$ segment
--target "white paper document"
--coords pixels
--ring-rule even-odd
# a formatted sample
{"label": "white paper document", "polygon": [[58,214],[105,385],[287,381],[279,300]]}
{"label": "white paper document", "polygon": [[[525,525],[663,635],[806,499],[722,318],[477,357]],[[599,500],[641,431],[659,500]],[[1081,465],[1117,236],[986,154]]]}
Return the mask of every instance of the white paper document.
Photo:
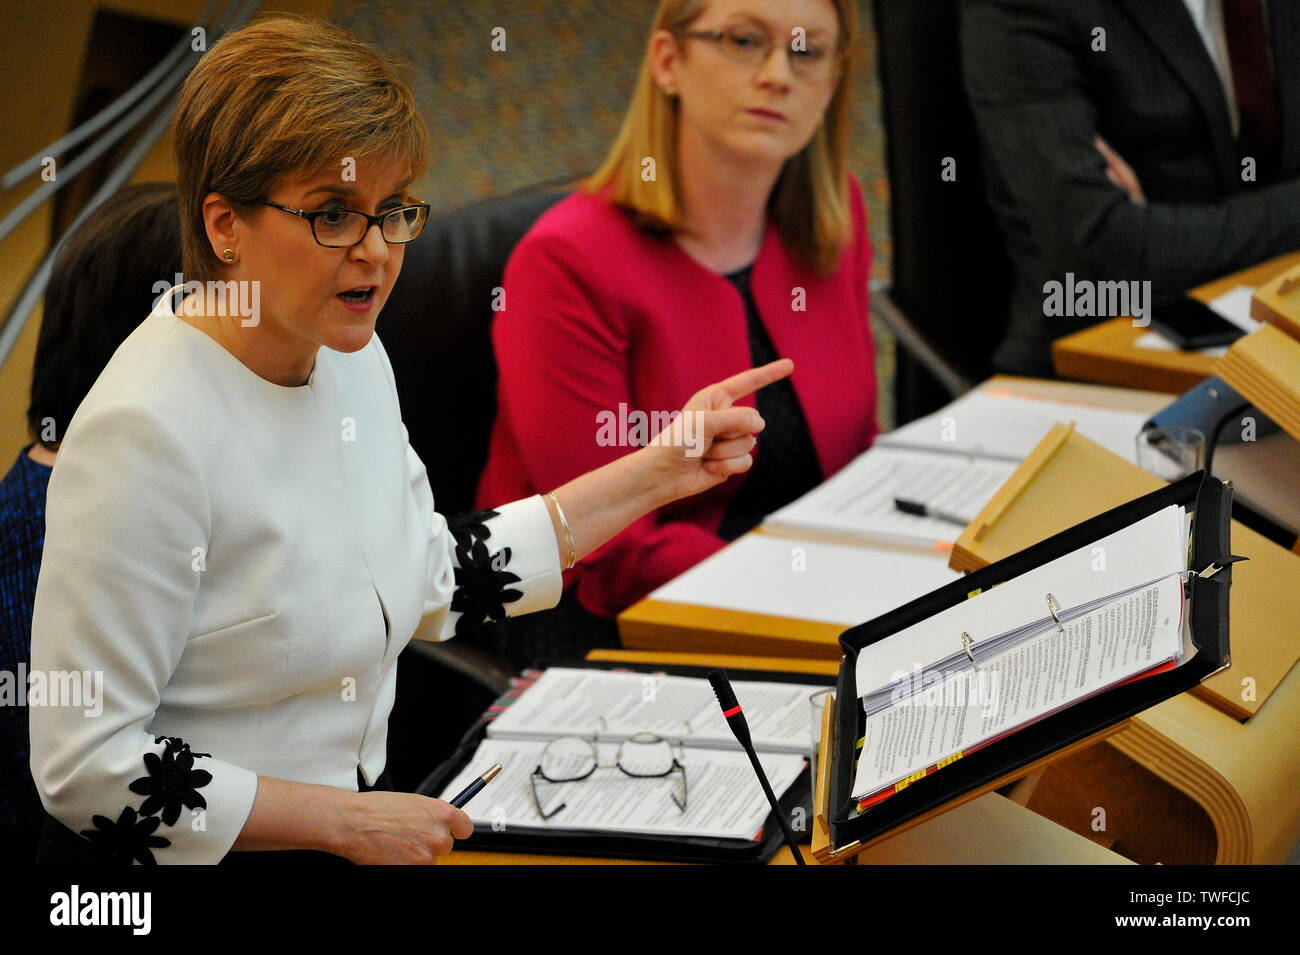
{"label": "white paper document", "polygon": [[[746,755],[738,750],[733,752],[686,747],[684,753],[687,793],[685,813],[672,800],[675,792],[680,796],[681,785],[678,772],[663,778],[633,778],[612,766],[597,769],[585,780],[561,783],[537,780],[537,795],[547,814],[564,805],[549,821],[544,821],[533,802],[530,776],[538,765],[545,742],[486,739],[461,773],[446,788],[440,796],[448,800],[494,763],[502,764],[502,772],[464,808],[476,826],[497,831],[551,829],[638,834],[652,833],[754,840],[771,810]],[[760,759],[778,800],[798,778],[806,766],[804,756],[760,753]],[[600,762],[613,764],[617,744],[599,744]],[[803,729],[807,736],[806,712]]]}
{"label": "white paper document", "polygon": [[1050,593],[1060,611],[1076,607],[1170,575],[1186,572],[1188,515],[1182,506],[1171,505],[1092,544],[1043,564],[1003,584],[946,609],[859,651],[855,672],[857,691],[863,697],[905,679],[907,674],[932,667],[962,649],[961,633],[966,632],[975,651],[982,641],[1004,634],[1030,621],[1051,619],[1045,596]]}
{"label": "white paper document", "polygon": [[[1178,345],[1156,331],[1148,331],[1134,341],[1134,347],[1162,351],[1176,351],[1180,350]],[[1197,349],[1198,353],[1217,358],[1221,358],[1227,354],[1228,346],[1211,346],[1205,348]]]}
{"label": "white paper document", "polygon": [[761,534],[748,534],[650,594],[652,600],[841,624],[847,628],[880,615],[962,576],[947,566],[947,552],[925,553],[873,548]]}
{"label": "white paper document", "polygon": [[967,457],[963,455],[891,446],[882,439],[822,485],[766,518],[764,528],[794,532],[817,532],[929,547],[949,545],[962,533],[963,526],[946,520],[903,513],[895,507],[895,498],[906,498],[971,521],[1015,470],[1014,462]]}
{"label": "white paper document", "polygon": [[[740,751],[709,683],[702,678],[608,670],[552,667],[488,726],[489,738],[535,740],[568,735],[618,742],[637,732],[651,732],[675,742],[682,737],[689,746]],[[805,755],[809,746],[809,695],[819,688],[813,685],[738,680],[731,683],[744,710],[756,750]],[[602,719],[599,735],[595,729]]]}
{"label": "white paper document", "polygon": [[876,445],[934,450],[1021,462],[1056,423],[1074,421],[1078,432],[1127,460],[1136,464],[1135,438],[1150,415],[1137,412],[1123,411],[1083,404],[1034,398],[997,388],[983,388],[968,393],[939,411],[880,436]]}
{"label": "white paper document", "polygon": [[1052,628],[979,665],[941,677],[918,694],[911,695],[865,719],[863,745],[854,786],[854,798],[862,798],[956,758],[975,747],[1166,662],[1180,659],[1183,652],[1183,579],[1176,573],[1110,602],[1088,614],[1065,624],[1063,634]]}

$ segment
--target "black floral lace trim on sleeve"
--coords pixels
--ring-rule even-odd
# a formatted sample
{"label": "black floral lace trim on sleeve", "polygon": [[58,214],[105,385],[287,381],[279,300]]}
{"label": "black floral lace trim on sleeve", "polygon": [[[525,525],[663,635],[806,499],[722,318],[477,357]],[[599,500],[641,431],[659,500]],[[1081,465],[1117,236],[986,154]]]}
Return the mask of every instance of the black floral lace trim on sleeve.
{"label": "black floral lace trim on sleeve", "polygon": [[149,865],[157,864],[152,850],[170,847],[171,840],[154,834],[161,824],[174,827],[180,816],[181,808],[206,810],[206,800],[197,790],[209,784],[213,777],[208,771],[194,768],[195,758],[210,758],[210,754],[193,752],[188,744],[176,737],[158,736],[154,741],[165,745],[163,753],[145,752],[143,759],[148,775],[135,780],[128,786],[132,792],[147,797],[138,810],[130,806],[124,808],[116,821],[96,814],[91,820],[95,828],[80,832],[113,862],[129,864],[134,861]]}
{"label": "black floral lace trim on sleeve", "polygon": [[479,628],[487,621],[500,621],[506,617],[505,604],[519,600],[524,594],[508,585],[520,582],[520,577],[506,569],[511,557],[511,549],[506,547],[492,554],[486,541],[492,534],[485,521],[500,515],[495,510],[481,510],[457,516],[447,522],[456,542],[455,554],[458,565],[455,569],[456,589],[449,610],[461,614],[455,629],[456,636],[462,636]]}
{"label": "black floral lace trim on sleeve", "polygon": [[[195,756],[207,754],[194,754],[183,741],[168,739],[163,755],[144,753],[144,762],[150,775],[133,781],[129,787],[133,793],[148,796],[139,811],[143,817],[161,813],[161,820],[168,826],[174,826],[183,807],[191,809],[206,809],[205,798],[196,791],[211,782],[212,776],[206,771],[193,769]],[[180,743],[179,747],[173,746],[173,742]]]}
{"label": "black floral lace trim on sleeve", "polygon": [[137,811],[128,805],[122,811],[116,822],[104,816],[96,815],[91,818],[96,829],[83,830],[81,834],[89,839],[113,863],[129,865],[134,861],[138,861],[143,865],[155,865],[156,861],[151,850],[155,848],[168,848],[171,844],[170,840],[153,834],[162,821],[156,817],[137,818]]}

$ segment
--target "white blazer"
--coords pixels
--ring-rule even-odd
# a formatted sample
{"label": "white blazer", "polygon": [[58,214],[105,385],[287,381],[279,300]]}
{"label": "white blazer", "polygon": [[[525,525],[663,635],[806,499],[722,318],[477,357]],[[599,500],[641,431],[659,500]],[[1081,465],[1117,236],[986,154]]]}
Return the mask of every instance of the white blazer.
{"label": "white blazer", "polygon": [[48,488],[44,553],[33,615],[31,668],[55,679],[61,673],[103,674],[102,713],[83,706],[31,706],[31,769],[46,810],[70,828],[144,862],[216,862],[229,851],[250,813],[258,774],[355,790],[357,769],[372,783],[383,768],[397,657],[410,638],[446,639],[459,623],[553,607],[561,594],[560,559],[549,514],[540,496],[520,501],[458,529],[436,514],[424,466],[409,445],[389,362],[377,337],[354,355],[321,349],[308,385],[284,388],[260,378],[206,334],[175,317],[166,298],[117,351],[68,426]]}

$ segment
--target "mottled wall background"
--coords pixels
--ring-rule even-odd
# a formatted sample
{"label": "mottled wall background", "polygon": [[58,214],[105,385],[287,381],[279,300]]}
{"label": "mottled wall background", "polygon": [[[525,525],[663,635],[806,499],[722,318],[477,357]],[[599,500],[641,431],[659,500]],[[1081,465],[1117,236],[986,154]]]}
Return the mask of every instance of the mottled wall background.
{"label": "mottled wall background", "polygon": [[[575,178],[596,168],[611,143],[628,103],[656,4],[651,0],[431,0],[419,4],[402,0],[337,0],[332,19],[371,43],[394,52],[415,68],[415,89],[434,139],[433,160],[422,195],[439,212],[544,181]],[[869,0],[859,0],[863,53],[856,64],[851,169],[863,185],[869,204],[877,276],[888,276],[887,190],[875,55],[876,47]],[[493,29],[505,29],[505,51],[492,51]]]}

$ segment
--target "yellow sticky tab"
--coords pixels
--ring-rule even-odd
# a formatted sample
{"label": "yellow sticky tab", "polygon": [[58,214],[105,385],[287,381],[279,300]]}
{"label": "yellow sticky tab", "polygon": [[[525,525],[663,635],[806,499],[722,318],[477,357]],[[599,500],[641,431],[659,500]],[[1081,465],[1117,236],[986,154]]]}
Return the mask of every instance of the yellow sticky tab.
{"label": "yellow sticky tab", "polygon": [[895,784],[895,792],[897,793],[913,783],[922,779],[927,775],[926,771],[922,770],[902,780]]}
{"label": "yellow sticky tab", "polygon": [[978,588],[974,590],[967,593],[968,600],[977,596],[982,592],[982,588]]}
{"label": "yellow sticky tab", "polygon": [[936,764],[936,768],[941,768],[954,762],[961,758],[964,754],[960,751],[952,755],[941,760]]}

